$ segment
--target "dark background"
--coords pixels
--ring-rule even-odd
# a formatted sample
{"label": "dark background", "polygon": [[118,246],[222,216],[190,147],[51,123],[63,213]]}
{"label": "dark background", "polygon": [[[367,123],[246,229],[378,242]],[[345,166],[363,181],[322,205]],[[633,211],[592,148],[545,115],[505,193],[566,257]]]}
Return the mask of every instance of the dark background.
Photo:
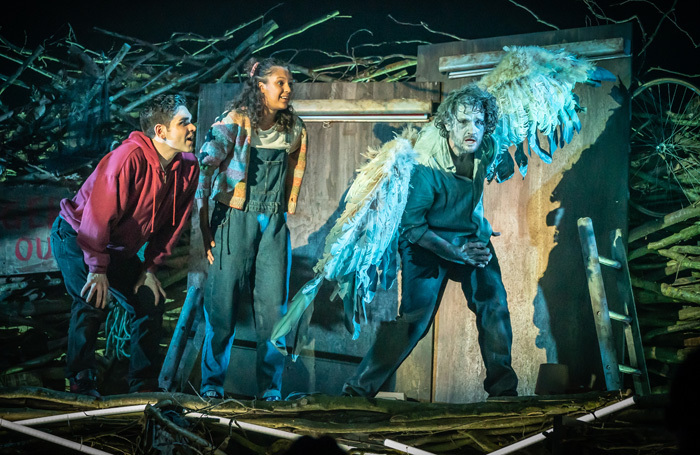
{"label": "dark background", "polygon": [[[389,0],[368,2],[345,0],[250,1],[122,1],[118,2],[80,1],[42,3],[16,0],[3,6],[0,35],[13,44],[33,48],[43,42],[64,38],[72,27],[77,43],[95,51],[116,51],[122,42],[97,31],[95,27],[152,42],[165,42],[174,32],[191,32],[207,37],[217,36],[270,10],[268,16],[279,24],[276,35],[337,10],[343,15],[353,17],[332,20],[281,43],[265,52],[293,49],[313,48],[345,53],[347,40],[356,30],[367,29],[353,36],[351,45],[401,40],[422,40],[434,43],[450,41],[454,38],[430,32],[421,27],[398,25],[389,18],[389,14],[399,21],[418,24],[422,21],[431,29],[467,39],[473,39],[552,30],[545,22],[561,29],[612,23],[595,16],[600,13],[617,22],[635,17],[635,41],[632,48],[636,55],[644,47],[643,34],[654,37],[644,56],[635,58],[636,77],[647,80],[666,75],[652,68],[662,67],[692,81],[700,72],[700,54],[692,39],[700,43],[700,33],[695,33],[698,17],[691,12],[693,0],[629,0],[625,1],[543,0],[517,0],[519,4],[533,12],[531,13],[508,0],[468,0],[456,1],[434,0]],[[295,56],[297,63],[310,65],[329,62],[323,56],[310,52]],[[364,50],[378,56],[400,51],[395,45]],[[401,46],[400,52],[416,55],[416,44]],[[662,18],[673,6],[676,10],[659,24]],[[251,32],[253,27],[240,32],[242,38]],[[0,57],[2,68],[9,68],[6,60]],[[290,58],[291,51],[278,56]]]}

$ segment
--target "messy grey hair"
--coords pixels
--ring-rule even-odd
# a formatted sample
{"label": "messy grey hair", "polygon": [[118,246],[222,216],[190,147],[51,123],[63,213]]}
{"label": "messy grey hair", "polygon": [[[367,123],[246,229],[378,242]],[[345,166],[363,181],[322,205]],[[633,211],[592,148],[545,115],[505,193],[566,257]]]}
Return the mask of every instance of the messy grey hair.
{"label": "messy grey hair", "polygon": [[457,110],[460,105],[468,105],[484,113],[485,130],[484,135],[489,135],[495,130],[498,117],[498,109],[495,97],[475,84],[472,83],[451,91],[438,108],[437,112],[434,117],[434,124],[439,130],[441,136],[447,138],[449,134],[447,127],[453,123],[457,114]]}

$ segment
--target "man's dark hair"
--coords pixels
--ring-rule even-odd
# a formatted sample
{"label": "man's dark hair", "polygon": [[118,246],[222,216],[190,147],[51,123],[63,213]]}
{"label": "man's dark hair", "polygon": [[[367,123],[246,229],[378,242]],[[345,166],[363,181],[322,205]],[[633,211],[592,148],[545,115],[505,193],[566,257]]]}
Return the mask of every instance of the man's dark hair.
{"label": "man's dark hair", "polygon": [[457,110],[460,105],[468,105],[484,113],[485,130],[484,135],[486,136],[492,133],[495,129],[498,116],[498,108],[496,102],[495,97],[475,84],[472,83],[451,91],[440,105],[434,118],[434,124],[439,130],[441,136],[446,138],[450,136],[446,126],[451,125],[454,121],[457,114]]}
{"label": "man's dark hair", "polygon": [[142,132],[150,138],[153,139],[155,135],[154,127],[158,124],[162,124],[168,126],[174,117],[176,112],[181,105],[187,107],[187,100],[184,95],[176,94],[163,94],[157,96],[150,100],[140,112],[140,124]]}

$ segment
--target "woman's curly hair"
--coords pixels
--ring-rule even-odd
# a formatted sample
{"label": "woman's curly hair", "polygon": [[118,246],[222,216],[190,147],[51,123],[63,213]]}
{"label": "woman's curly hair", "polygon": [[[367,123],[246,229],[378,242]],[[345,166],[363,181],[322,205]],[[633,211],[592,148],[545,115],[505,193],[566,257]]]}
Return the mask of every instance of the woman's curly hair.
{"label": "woman's curly hair", "polygon": [[450,136],[446,126],[450,125],[454,122],[457,112],[458,106],[465,104],[476,108],[484,113],[485,130],[484,135],[486,136],[490,134],[495,130],[498,117],[498,109],[495,97],[475,84],[472,83],[451,91],[440,105],[434,117],[434,124],[439,130],[441,136],[446,138]]}
{"label": "woman's curly hair", "polygon": [[[271,58],[260,60],[251,57],[244,66],[244,70],[249,77],[245,81],[242,91],[229,103],[228,109],[246,114],[250,119],[253,128],[258,129],[264,113],[264,96],[258,86],[258,82],[266,83],[274,67],[282,67],[291,73],[287,64],[277,59]],[[291,132],[294,125],[294,111],[290,104],[286,109],[277,111],[275,119],[278,131]]]}

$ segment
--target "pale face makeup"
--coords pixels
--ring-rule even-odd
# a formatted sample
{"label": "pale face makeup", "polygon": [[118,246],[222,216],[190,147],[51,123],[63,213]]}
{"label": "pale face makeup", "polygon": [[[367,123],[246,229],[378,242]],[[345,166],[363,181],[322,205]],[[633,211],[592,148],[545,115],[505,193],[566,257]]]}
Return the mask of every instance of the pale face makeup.
{"label": "pale face makeup", "polygon": [[478,149],[482,142],[485,131],[484,111],[480,110],[476,110],[470,105],[463,104],[458,106],[456,115],[450,125],[445,125],[449,133],[449,144],[453,154],[458,158],[468,154],[474,154]]}

